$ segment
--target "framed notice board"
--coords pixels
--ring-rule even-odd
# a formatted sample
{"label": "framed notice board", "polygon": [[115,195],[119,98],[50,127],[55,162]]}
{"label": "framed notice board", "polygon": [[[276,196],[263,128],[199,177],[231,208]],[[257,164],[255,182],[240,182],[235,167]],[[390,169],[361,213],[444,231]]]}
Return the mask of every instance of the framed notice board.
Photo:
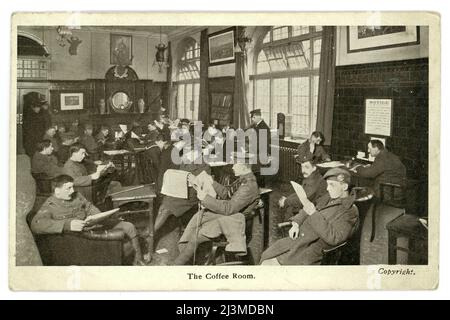
{"label": "framed notice board", "polygon": [[233,102],[233,95],[230,93],[224,93],[212,92],[210,97],[211,107],[211,112],[210,117],[211,121],[213,121],[217,124],[221,126],[232,122],[232,118],[233,108],[232,110]]}
{"label": "framed notice board", "polygon": [[371,134],[381,136],[391,136],[392,130],[392,122],[393,116],[392,99],[365,99],[365,134]]}

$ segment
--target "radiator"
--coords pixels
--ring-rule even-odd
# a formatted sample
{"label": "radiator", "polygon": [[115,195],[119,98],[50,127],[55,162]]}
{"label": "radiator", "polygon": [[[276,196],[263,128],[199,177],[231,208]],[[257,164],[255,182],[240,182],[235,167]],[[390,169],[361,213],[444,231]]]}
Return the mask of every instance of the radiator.
{"label": "radiator", "polygon": [[301,173],[301,165],[297,164],[294,157],[297,153],[297,149],[289,147],[282,147],[281,145],[279,154],[280,160],[279,170],[278,175],[278,180],[285,182],[291,181],[292,180],[296,181],[300,177]]}

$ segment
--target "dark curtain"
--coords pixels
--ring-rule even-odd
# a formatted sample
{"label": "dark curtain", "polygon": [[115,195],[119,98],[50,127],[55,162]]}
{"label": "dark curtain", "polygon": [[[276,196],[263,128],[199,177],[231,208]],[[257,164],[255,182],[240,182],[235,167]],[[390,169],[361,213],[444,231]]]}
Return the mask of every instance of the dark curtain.
{"label": "dark curtain", "polygon": [[[235,128],[245,128],[250,124],[248,105],[247,94],[249,87],[249,77],[248,72],[247,57],[245,49],[241,46],[241,50],[235,53],[236,58],[235,69],[235,81],[233,103],[233,124]],[[241,36],[245,34],[245,27],[238,27],[237,38],[241,38]]]}
{"label": "dark curtain", "polygon": [[320,65],[319,79],[318,98],[317,115],[316,130],[320,131],[324,134],[325,140],[325,144],[329,145],[331,142],[334,101],[335,75],[336,47],[336,27],[324,26],[322,33],[322,41]]}
{"label": "dark curtain", "polygon": [[208,124],[210,112],[209,107],[209,101],[208,90],[209,92],[208,83],[208,73],[209,61],[208,38],[208,29],[201,30],[200,43],[200,78],[199,101],[199,113],[198,117],[204,124]]}

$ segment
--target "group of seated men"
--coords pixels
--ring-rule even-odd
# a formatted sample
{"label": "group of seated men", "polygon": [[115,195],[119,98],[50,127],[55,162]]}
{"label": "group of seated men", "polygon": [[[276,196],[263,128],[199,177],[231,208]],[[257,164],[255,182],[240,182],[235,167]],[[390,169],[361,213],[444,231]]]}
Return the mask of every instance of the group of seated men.
{"label": "group of seated men", "polygon": [[[404,181],[406,174],[405,169],[398,157],[387,151],[379,140],[371,140],[368,145],[368,152],[376,159],[371,165],[352,168],[352,172],[342,168],[335,168],[328,170],[323,177],[316,166],[318,162],[331,160],[321,145],[324,139],[320,132],[314,132],[308,140],[299,147],[296,161],[301,165],[303,187],[308,200],[302,203],[296,194],[281,198],[272,209],[277,216],[291,220],[292,224],[288,237],[277,241],[262,253],[261,264],[282,265],[319,264],[322,258],[322,251],[344,242],[353,234],[358,224],[358,212],[354,204],[354,197],[351,193],[352,175],[373,178],[375,194],[380,181],[396,179]],[[223,186],[213,179],[209,166],[205,163],[196,161],[202,154],[194,151],[183,154],[183,164],[175,165],[171,159],[173,144],[167,130],[168,122],[162,119],[148,125],[148,151],[157,172],[156,183],[157,193],[161,191],[164,174],[168,169],[174,168],[188,172],[188,196],[186,200],[158,194],[161,198],[159,210],[155,222],[155,230],[157,237],[169,216],[180,217],[192,209],[198,208],[198,212],[192,217],[179,241],[180,253],[173,263],[175,266],[191,263],[198,245],[224,235],[228,242],[226,250],[244,256],[247,250],[245,231],[245,213],[249,210],[253,210],[259,199],[259,188],[251,165],[242,161],[235,162],[232,169],[237,178],[233,186]],[[69,149],[69,158],[61,168],[53,155],[54,148],[52,142],[46,139],[39,143],[38,150],[32,160],[32,172],[37,173],[45,173],[50,177],[56,177],[53,194],[45,203],[33,219],[32,230],[36,233],[59,233],[67,230],[74,231],[83,231],[83,219],[88,215],[99,211],[81,195],[73,190],[74,186],[88,185],[94,180],[99,179],[105,167],[90,174],[84,165],[87,147],[80,143],[73,143]],[[112,228],[122,228],[131,240],[136,253],[135,264],[141,265],[145,263],[137,240],[135,227],[129,223],[111,220],[107,225]],[[201,174],[209,181],[217,196],[213,197],[200,185],[197,177]],[[127,138],[141,144],[143,136],[133,126]],[[86,127],[86,136],[92,136],[92,128]],[[181,128],[188,129],[188,124],[181,121]],[[88,143],[93,139],[83,138]]]}

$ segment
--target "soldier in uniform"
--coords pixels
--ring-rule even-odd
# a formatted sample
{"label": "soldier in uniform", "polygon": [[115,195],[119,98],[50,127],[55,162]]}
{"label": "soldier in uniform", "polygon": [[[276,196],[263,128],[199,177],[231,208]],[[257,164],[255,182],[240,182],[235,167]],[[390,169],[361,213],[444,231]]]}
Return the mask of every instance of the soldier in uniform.
{"label": "soldier in uniform", "polygon": [[[265,185],[265,181],[264,177],[260,175],[261,167],[268,165],[265,161],[261,161],[260,146],[265,144],[266,145],[265,149],[269,157],[271,153],[270,144],[271,146],[271,135],[270,128],[265,122],[262,118],[261,109],[256,109],[251,111],[250,112],[250,116],[252,124],[250,128],[251,130],[255,130],[257,138],[257,148],[256,146],[257,154],[257,164],[252,168],[256,174],[259,186],[264,187]],[[264,141],[261,140],[264,139]]]}
{"label": "soldier in uniform", "polygon": [[289,232],[289,237],[278,240],[263,253],[261,259],[263,265],[305,265],[320,264],[323,257],[322,250],[331,248],[340,244],[349,239],[355,230],[358,224],[358,210],[354,204],[354,196],[349,194],[349,186],[351,182],[351,175],[347,170],[339,168],[332,168],[324,176],[327,182],[327,187],[328,193],[318,200],[317,205],[315,205],[311,202],[306,203],[301,211],[292,218],[292,226]]}
{"label": "soldier in uniform", "polygon": [[[305,155],[302,159],[297,158],[297,163],[301,164],[302,177],[303,177],[301,185],[304,189],[308,199],[314,204],[317,204],[317,200],[327,193],[327,184],[317,168],[315,163],[312,158]],[[290,218],[301,210],[303,206],[295,192],[286,197],[282,196],[277,203],[274,204],[274,210],[279,222],[283,222]]]}
{"label": "soldier in uniform", "polygon": [[53,151],[57,154],[59,150],[59,142],[57,138],[56,137],[56,133],[57,131],[56,126],[52,126],[52,125],[48,127],[47,128],[42,140],[48,140],[52,143]]}
{"label": "soldier in uniform", "polygon": [[63,173],[63,168],[58,165],[58,161],[56,157],[52,154],[54,150],[51,141],[47,140],[43,140],[37,144],[37,150],[33,156],[31,164],[31,170],[33,174],[45,174],[49,178],[54,178]]}
{"label": "soldier in uniform", "polygon": [[[245,218],[244,213],[252,209],[254,204],[259,200],[259,189],[254,175],[251,170],[251,165],[244,163],[234,163],[233,170],[238,179],[234,185],[235,192],[232,190],[216,182],[211,178],[211,183],[219,198],[214,198],[201,189],[197,188],[197,196],[204,208],[194,215],[187,226],[179,242],[180,246],[180,255],[174,260],[174,265],[185,265],[190,261],[197,247],[201,243],[206,242],[219,236],[224,235],[229,243],[225,249],[227,251],[246,255]],[[191,183],[195,185],[195,177],[190,177]]]}
{"label": "soldier in uniform", "polygon": [[321,162],[330,161],[330,156],[326,152],[322,145],[324,141],[324,136],[321,131],[316,131],[312,133],[310,138],[299,146],[297,150],[297,157],[301,159],[306,156],[307,157],[312,157],[312,160],[317,163]]}
{"label": "soldier in uniform", "polygon": [[64,173],[70,176],[74,179],[74,186],[87,186],[91,185],[93,180],[99,179],[101,172],[98,170],[91,174],[88,174],[88,171],[84,164],[82,163],[86,156],[86,150],[84,146],[79,143],[75,143],[70,147],[69,152],[69,158],[64,165]]}
{"label": "soldier in uniform", "polygon": [[[73,189],[73,179],[69,176],[65,175],[61,175],[55,178],[53,195],[48,198],[31,221],[31,230],[36,234],[57,234],[69,231],[76,232],[81,232],[85,226],[85,221],[86,217],[100,212],[93,204],[88,201],[80,194]],[[144,264],[135,226],[131,223],[118,220],[110,219],[103,223],[105,228],[114,229],[119,229],[123,231],[131,241],[135,252],[135,264],[140,266]]]}

